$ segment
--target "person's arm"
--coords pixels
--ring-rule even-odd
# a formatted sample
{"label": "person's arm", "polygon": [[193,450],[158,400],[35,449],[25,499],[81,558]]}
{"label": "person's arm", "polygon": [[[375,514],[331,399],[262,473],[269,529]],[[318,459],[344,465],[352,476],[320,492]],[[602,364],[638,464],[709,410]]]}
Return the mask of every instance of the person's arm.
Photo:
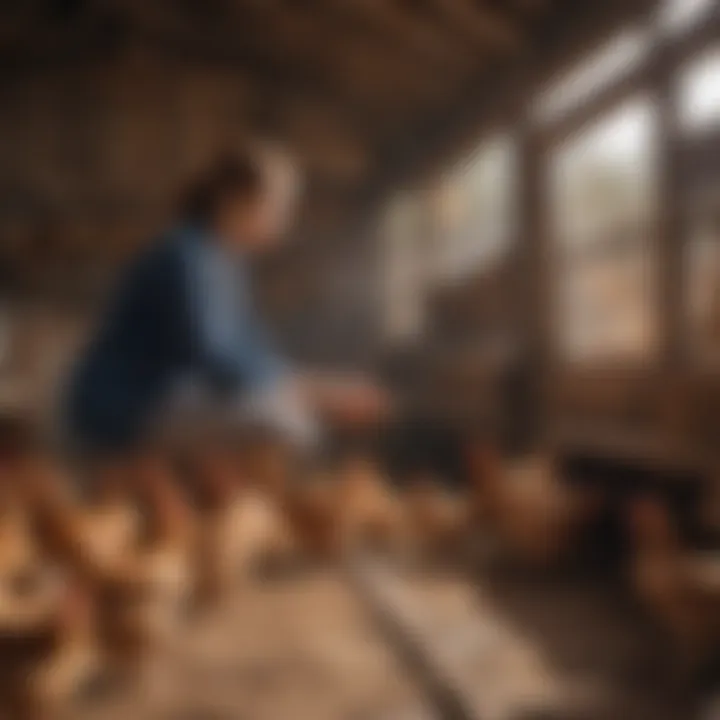
{"label": "person's arm", "polygon": [[313,373],[307,372],[297,376],[297,385],[306,402],[311,403],[320,413],[333,422],[348,425],[362,424],[379,420],[389,415],[392,411],[392,402],[388,394],[370,377],[352,373],[325,372]]}
{"label": "person's arm", "polygon": [[272,394],[280,404],[288,403],[317,412],[332,421],[343,423],[362,423],[376,419],[387,412],[389,403],[384,393],[370,380],[351,375],[297,372],[274,350],[261,323],[253,310],[250,295],[241,275],[234,284],[231,272],[224,273],[214,257],[198,243],[193,243],[186,259],[193,341],[193,356],[195,364],[216,386],[232,391],[242,388],[255,398]]}
{"label": "person's arm", "polygon": [[215,386],[232,392],[244,386],[253,389],[278,382],[288,371],[287,365],[270,345],[250,305],[247,289],[242,286],[244,278],[218,263],[216,257],[196,242],[186,249],[184,260],[191,330],[192,354],[193,365]]}

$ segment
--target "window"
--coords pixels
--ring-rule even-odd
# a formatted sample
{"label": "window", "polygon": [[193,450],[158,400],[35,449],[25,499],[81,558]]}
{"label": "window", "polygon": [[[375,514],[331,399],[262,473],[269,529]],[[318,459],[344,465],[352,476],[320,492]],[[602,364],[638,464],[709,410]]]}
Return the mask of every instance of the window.
{"label": "window", "polygon": [[540,95],[534,105],[533,114],[539,122],[551,122],[560,118],[579,106],[607,87],[614,81],[626,75],[640,64],[650,51],[650,35],[646,30],[628,29],[615,36],[583,61],[554,81]]}
{"label": "window", "polygon": [[481,266],[497,261],[509,245],[514,228],[514,205],[515,147],[510,137],[502,135],[485,141],[471,158],[457,169],[442,184],[438,191],[436,204],[438,239],[437,255],[441,279],[458,279]]}
{"label": "window", "polygon": [[664,0],[661,4],[659,21],[662,28],[670,33],[681,33],[698,24],[709,13],[716,0]]}
{"label": "window", "polygon": [[680,79],[680,110],[682,126],[688,131],[692,132],[706,129],[711,126],[720,125],[720,47],[715,47],[694,60],[682,73]]}
{"label": "window", "polygon": [[427,258],[426,243],[428,233],[427,224],[423,222],[425,213],[424,196],[403,195],[395,199],[386,212],[381,233],[381,240],[384,244],[385,252],[384,282],[385,286],[385,328],[387,340],[398,342],[414,338],[421,332],[424,318],[424,293],[427,274],[426,262]]}
{"label": "window", "polygon": [[654,349],[656,328],[654,313],[654,277],[651,242],[654,211],[654,134],[655,108],[648,99],[635,99],[623,105],[556,149],[550,166],[552,231],[556,242],[558,275],[556,300],[560,354],[570,361],[642,360]]}

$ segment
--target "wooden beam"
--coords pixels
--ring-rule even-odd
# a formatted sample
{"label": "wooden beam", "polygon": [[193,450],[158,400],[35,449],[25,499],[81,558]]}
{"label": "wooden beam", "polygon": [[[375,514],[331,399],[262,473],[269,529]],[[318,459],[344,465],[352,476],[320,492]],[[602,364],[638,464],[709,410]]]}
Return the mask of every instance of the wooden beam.
{"label": "wooden beam", "polygon": [[380,195],[389,187],[407,182],[411,179],[440,174],[450,155],[455,156],[475,143],[481,134],[499,123],[511,124],[519,120],[518,107],[557,72],[564,69],[590,45],[598,42],[622,24],[644,16],[657,0],[589,0],[568,10],[562,20],[549,25],[544,37],[537,39],[530,55],[524,53],[518,56],[503,71],[491,76],[480,73],[456,93],[457,102],[445,104],[441,113],[426,117],[422,126],[415,126],[402,138],[394,138],[381,156],[387,159],[385,175],[372,181],[375,188],[368,195]]}
{"label": "wooden beam", "polygon": [[402,43],[424,56],[432,58],[442,66],[457,70],[477,66],[477,53],[465,43],[457,41],[457,37],[418,15],[404,11],[388,0],[325,0],[323,6],[329,12],[343,14],[354,23],[360,23],[372,27],[391,43]]}
{"label": "wooden beam", "polygon": [[605,111],[609,111],[634,95],[649,90],[652,84],[652,77],[647,63],[643,63],[634,70],[595,94],[588,100],[584,101],[576,108],[562,115],[560,119],[549,123],[540,132],[547,145],[559,142],[579,130],[588,123],[600,118]]}
{"label": "wooden beam", "polygon": [[552,4],[552,0],[507,0],[508,5],[524,13],[533,14],[544,12],[549,10]]}
{"label": "wooden beam", "polygon": [[654,306],[658,310],[663,364],[668,370],[679,370],[683,364],[686,347],[685,338],[686,327],[685,314],[687,305],[686,280],[687,255],[684,241],[684,209],[686,194],[684,190],[682,152],[678,114],[675,65],[671,48],[666,44],[660,46],[650,67],[656,93],[659,146],[658,161],[658,215],[655,228],[658,245],[660,276]]}
{"label": "wooden beam", "polygon": [[458,34],[467,36],[482,49],[487,48],[493,51],[517,51],[522,47],[523,41],[521,29],[515,24],[503,13],[491,7],[484,2],[480,3],[469,0],[433,0],[433,4],[439,16],[451,25]]}
{"label": "wooden beam", "polygon": [[[356,37],[346,39],[336,34],[325,35],[313,15],[279,13],[263,8],[248,15],[239,35],[234,22],[225,28],[212,25],[199,32],[192,20],[158,5],[141,5],[142,9],[132,3],[123,7],[146,41],[190,58],[202,57],[219,62],[233,63],[249,72],[257,73],[259,84],[271,87],[281,85],[280,92],[302,92],[315,97],[324,96],[347,108],[348,119],[355,118],[357,124],[367,128],[379,128],[395,107],[409,106],[432,93],[434,87],[442,87],[444,75],[437,70],[418,65],[391,47],[381,54],[368,47],[363,39]],[[435,77],[435,85],[428,80]]]}
{"label": "wooden beam", "polygon": [[42,69],[67,64],[89,63],[113,56],[126,40],[124,28],[96,16],[83,16],[79,21],[67,26],[60,27],[39,23],[12,27],[0,32],[0,69],[17,72],[24,70]]}

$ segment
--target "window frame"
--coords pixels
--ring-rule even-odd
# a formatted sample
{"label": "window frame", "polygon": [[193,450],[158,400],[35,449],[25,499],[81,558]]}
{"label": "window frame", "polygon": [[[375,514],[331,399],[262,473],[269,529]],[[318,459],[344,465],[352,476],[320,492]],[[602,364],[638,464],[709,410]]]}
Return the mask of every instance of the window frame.
{"label": "window frame", "polygon": [[[517,233],[517,222],[521,166],[519,160],[520,148],[514,126],[497,126],[486,132],[474,146],[473,151],[467,159],[457,162],[435,182],[432,192],[431,209],[433,217],[431,224],[435,240],[434,258],[439,269],[432,279],[433,284],[442,286],[452,282],[463,282],[477,272],[499,260],[507,253],[511,252]],[[454,259],[449,263],[447,258],[459,250],[455,246],[457,238],[448,239],[447,221],[443,217],[443,197],[447,190],[460,192],[463,201],[470,207],[474,204],[466,200],[472,193],[471,187],[482,171],[479,167],[485,153],[491,154],[495,150],[506,153],[507,166],[503,172],[506,186],[502,192],[503,196],[502,202],[505,206],[506,218],[501,222],[507,226],[497,233],[496,248],[473,254],[465,247],[461,248],[458,254],[463,256],[461,263]],[[473,209],[463,211],[463,225],[467,234],[474,235],[487,229],[477,225]],[[446,250],[441,246],[440,238],[452,245]]]}
{"label": "window frame", "polygon": [[[547,187],[553,187],[545,194],[546,228],[550,266],[547,270],[552,276],[549,289],[548,311],[551,315],[551,336],[548,343],[552,361],[557,368],[583,369],[615,367],[640,368],[657,364],[659,357],[658,337],[660,333],[658,299],[659,249],[654,239],[654,231],[658,222],[658,208],[657,187],[649,189],[655,198],[648,210],[648,217],[635,229],[634,236],[613,247],[609,247],[607,236],[611,229],[594,230],[606,237],[579,246],[567,245],[553,212],[557,209],[557,201],[553,196],[556,180],[554,176],[554,153],[561,152],[565,146],[581,139],[583,133],[601,127],[603,122],[612,120],[614,115],[636,104],[649,103],[648,110],[652,109],[652,95],[638,90],[624,95],[615,105],[605,108],[603,112],[584,122],[570,135],[555,139],[544,147],[542,162],[543,175]],[[650,288],[646,306],[643,310],[652,326],[650,343],[645,353],[628,352],[581,356],[575,356],[568,353],[567,331],[563,326],[564,289],[569,285],[567,274],[571,265],[580,270],[596,263],[600,254],[606,262],[624,252],[634,253],[647,252],[650,268]],[[649,161],[652,165],[647,174],[654,179],[657,172],[657,157],[650,157]],[[654,155],[658,152],[657,137],[650,137],[649,146],[654,146]]]}

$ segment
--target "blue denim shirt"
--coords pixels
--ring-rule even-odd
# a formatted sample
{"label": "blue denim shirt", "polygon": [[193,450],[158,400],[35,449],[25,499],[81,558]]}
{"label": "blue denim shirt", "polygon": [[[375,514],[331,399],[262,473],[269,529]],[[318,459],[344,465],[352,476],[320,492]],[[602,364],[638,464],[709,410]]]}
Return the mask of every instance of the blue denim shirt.
{"label": "blue denim shirt", "polygon": [[122,277],[119,287],[99,329],[76,366],[70,381],[66,412],[70,432],[82,445],[100,449],[118,449],[138,441],[177,380],[189,376],[201,380],[220,394],[242,392],[276,381],[285,371],[284,363],[273,349],[253,307],[245,263],[241,257],[231,256],[202,229],[187,226],[175,229],[136,259]]}

